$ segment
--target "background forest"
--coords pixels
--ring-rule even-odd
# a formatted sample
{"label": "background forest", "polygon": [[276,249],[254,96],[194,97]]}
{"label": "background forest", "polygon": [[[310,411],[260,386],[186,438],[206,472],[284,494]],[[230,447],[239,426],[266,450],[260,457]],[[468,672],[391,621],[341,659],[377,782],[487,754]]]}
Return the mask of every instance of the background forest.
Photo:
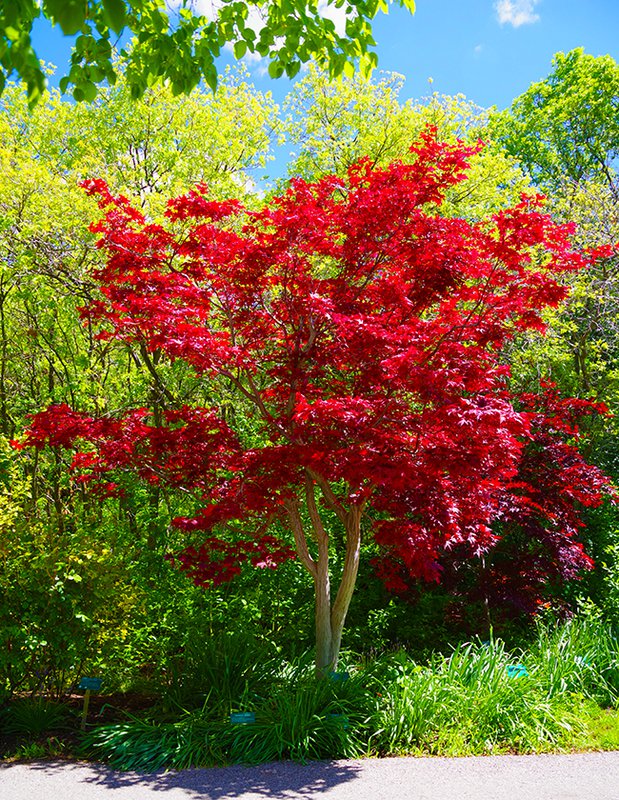
{"label": "background forest", "polygon": [[[104,178],[113,193],[124,193],[154,221],[161,219],[167,199],[206,182],[214,199],[239,198],[253,209],[286,185],[287,177],[270,184],[259,178],[283,143],[294,148],[286,172],[314,181],[329,173],[341,175],[361,156],[379,166],[410,157],[409,148],[427,124],[435,126],[441,141],[485,142],[485,147],[472,158],[469,181],[451,188],[440,213],[474,221],[517,202],[524,191],[540,191],[547,196],[547,210],[559,221],[575,220],[579,245],[606,245],[619,241],[619,65],[609,56],[595,58],[577,50],[556,56],[547,79],[533,86],[502,113],[477,107],[462,96],[432,95],[418,102],[398,100],[403,79],[396,75],[333,82],[311,67],[280,107],[252,86],[243,70],[227,72],[215,94],[197,91],[181,99],[159,85],[135,100],[122,79],[89,105],[69,103],[53,90],[30,113],[23,89],[9,85],[1,97],[0,138],[0,695],[41,694],[59,698],[73,691],[83,674],[100,675],[108,693],[128,692],[173,698],[183,705],[202,691],[210,653],[249,652],[253,663],[302,657],[313,639],[313,600],[302,565],[290,560],[275,570],[247,570],[232,582],[206,590],[196,587],[164,557],[201,539],[171,527],[170,520],[186,511],[183,493],[135,482],[122,498],[102,501],[69,478],[70,456],[60,451],[16,450],[9,443],[22,435],[30,415],[60,402],[94,416],[140,407],[158,414],[188,404],[215,403],[242,426],[244,409],[216,396],[183,365],[141,347],[99,338],[76,310],[98,297],[92,271],[102,259],[89,225],[101,216],[95,201],[79,186],[86,178]],[[364,656],[403,647],[418,660],[476,638],[523,646],[539,635],[539,619],[577,619],[619,625],[619,515],[610,504],[587,511],[582,540],[596,567],[578,580],[564,582],[548,554],[508,537],[487,556],[457,564],[444,559],[442,583],[411,582],[405,592],[388,592],[373,570],[374,544],[364,544],[358,585],[347,620],[343,648]],[[546,335],[526,333],[511,345],[512,379],[520,391],[532,391],[551,379],[565,395],[605,402],[611,415],[590,421],[582,434],[585,457],[619,480],[619,358],[618,335],[619,261],[615,255],[572,277],[570,300],[548,314]]]}

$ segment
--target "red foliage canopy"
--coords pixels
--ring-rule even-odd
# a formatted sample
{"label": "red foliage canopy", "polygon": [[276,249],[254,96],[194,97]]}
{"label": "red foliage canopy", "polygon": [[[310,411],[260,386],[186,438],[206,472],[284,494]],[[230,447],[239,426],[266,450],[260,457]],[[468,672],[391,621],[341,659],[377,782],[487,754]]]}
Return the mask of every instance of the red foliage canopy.
{"label": "red foliage canopy", "polygon": [[[251,522],[285,515],[286,500],[300,496],[308,476],[333,508],[365,507],[376,540],[386,552],[378,567],[389,586],[400,587],[402,571],[434,580],[438,553],[462,545],[477,555],[493,546],[505,521],[514,520],[562,543],[561,554],[576,568],[587,563],[573,537],[579,527],[578,505],[598,505],[610,487],[598,470],[584,463],[574,444],[578,432],[565,421],[577,410],[593,413],[594,405],[560,400],[551,389],[542,397],[513,398],[502,349],[518,331],[543,328],[541,311],[565,298],[561,275],[584,267],[599,254],[574,251],[570,227],[553,223],[535,196],[478,224],[438,214],[446,189],[463,180],[471,148],[440,143],[429,129],[413,149],[414,162],[377,169],[364,159],[351,168],[346,180],[331,176],[311,185],[299,179],[257,213],[233,201],[211,202],[203,185],[169,203],[166,226],[151,224],[123,198],[112,197],[102,181],[89,181],[87,191],[98,196],[105,216],[95,227],[107,259],[97,275],[103,298],[82,311],[103,326],[102,336],[141,344],[172,359],[184,359],[200,376],[234,390],[257,422],[251,446],[223,420],[216,408],[183,408],[167,413],[159,426],[144,408],[117,419],[92,419],[58,405],[34,417],[25,444],[71,446],[76,439],[93,443],[92,451],[77,454],[73,465],[83,479],[114,491],[113,473],[130,469],[152,483],[163,481],[199,492],[203,505],[193,517],[174,520],[179,529],[214,531],[201,550],[189,549],[176,560],[200,584],[231,578],[239,558],[272,567],[293,552]],[[227,546],[222,531],[231,519],[247,520],[247,541]]]}

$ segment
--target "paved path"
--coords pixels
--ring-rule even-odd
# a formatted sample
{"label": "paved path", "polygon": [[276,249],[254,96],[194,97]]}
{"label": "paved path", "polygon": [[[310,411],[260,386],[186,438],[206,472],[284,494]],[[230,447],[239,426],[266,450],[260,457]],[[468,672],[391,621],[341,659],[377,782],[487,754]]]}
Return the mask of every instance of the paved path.
{"label": "paved path", "polygon": [[439,758],[396,758],[349,761],[315,762],[305,765],[289,762],[250,767],[233,767],[153,774],[119,773],[100,765],[80,763],[37,763],[0,766],[0,800],[264,800],[269,797],[275,800],[385,800],[619,800],[619,752],[568,755],[502,756],[451,759]]}

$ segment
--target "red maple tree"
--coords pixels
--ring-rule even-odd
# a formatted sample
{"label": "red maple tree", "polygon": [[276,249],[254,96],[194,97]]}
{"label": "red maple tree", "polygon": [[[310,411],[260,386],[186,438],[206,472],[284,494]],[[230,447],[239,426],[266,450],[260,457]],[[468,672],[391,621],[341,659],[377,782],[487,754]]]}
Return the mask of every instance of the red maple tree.
{"label": "red maple tree", "polygon": [[[161,482],[193,491],[201,500],[194,515],[173,520],[178,529],[205,531],[204,545],[174,554],[174,562],[198,584],[205,586],[232,578],[243,561],[269,568],[296,554],[314,581],[317,666],[322,672],[336,667],[344,623],[356,580],[362,535],[374,537],[384,553],[377,567],[389,586],[399,589],[405,574],[437,580],[439,555],[460,550],[469,557],[489,551],[499,539],[502,525],[515,521],[562,545],[577,569],[587,561],[574,537],[579,525],[578,505],[597,505],[611,488],[601,472],[583,461],[575,446],[577,429],[566,424],[570,404],[543,409],[535,399],[513,397],[503,346],[519,331],[544,328],[540,312],[565,298],[561,274],[584,267],[598,255],[573,250],[570,227],[553,223],[535,196],[478,224],[439,215],[445,190],[464,179],[471,147],[440,143],[429,129],[412,149],[413,161],[378,169],[365,159],[355,164],[345,180],[330,175],[313,184],[294,179],[287,191],[254,213],[234,201],[213,202],[202,185],[169,203],[166,226],[151,224],[122,197],[112,197],[103,181],[90,181],[86,189],[99,197],[105,216],[97,226],[106,263],[96,274],[103,297],[82,312],[103,326],[102,336],[123,340],[183,361],[216,390],[236,393],[253,421],[251,438],[224,420],[218,408],[175,408],[156,421],[146,408],[115,418],[94,419],[58,405],[34,417],[25,440],[26,445],[82,446],[72,465],[79,477],[105,493],[115,492],[114,474],[128,470],[155,484]],[[291,542],[283,542],[269,532],[274,518],[285,521]],[[246,537],[226,537],[231,520],[243,520]],[[330,590],[335,564],[339,586]],[[344,535],[332,535],[335,523]]]}

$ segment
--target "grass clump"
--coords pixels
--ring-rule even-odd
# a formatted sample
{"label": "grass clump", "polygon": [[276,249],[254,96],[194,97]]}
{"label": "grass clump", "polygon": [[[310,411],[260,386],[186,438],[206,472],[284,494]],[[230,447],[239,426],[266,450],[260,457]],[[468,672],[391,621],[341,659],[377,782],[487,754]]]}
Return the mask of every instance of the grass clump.
{"label": "grass clump", "polygon": [[211,766],[222,761],[223,757],[220,726],[188,713],[175,723],[133,718],[123,723],[100,726],[86,736],[82,744],[82,753],[104,759],[113,767],[121,770],[154,771],[165,769],[185,769],[201,766]]}
{"label": "grass clump", "polygon": [[213,704],[207,703],[197,711],[185,711],[176,722],[133,719],[123,723],[98,727],[86,736],[83,743],[84,753],[106,760],[115,768],[152,771],[164,768],[179,769],[235,763],[255,764],[282,759],[291,759],[303,762],[314,759],[358,756],[366,751],[368,708],[370,703],[366,687],[359,678],[352,678],[341,685],[328,680],[319,680],[302,668],[295,670],[286,665],[281,674],[275,677],[269,696],[247,695],[246,687],[231,707],[255,711],[255,721],[251,724],[232,724],[229,713],[223,714],[218,700]]}
{"label": "grass clump", "polygon": [[592,699],[603,705],[615,705],[619,697],[619,640],[612,628],[594,619],[576,617],[561,625],[539,624],[536,637],[528,649],[526,660],[537,682],[550,698],[570,692]]}
{"label": "grass clump", "polygon": [[581,728],[564,697],[550,700],[533,678],[513,656],[506,652],[502,641],[486,643],[470,643],[457,647],[449,657],[435,657],[428,666],[421,666],[403,656],[399,660],[399,675],[382,686],[382,699],[375,717],[374,745],[380,754],[407,753],[456,754],[460,755],[490,752],[533,752],[557,746],[571,738]]}
{"label": "grass clump", "polygon": [[70,711],[62,704],[39,697],[32,698],[27,697],[17,699],[4,709],[0,715],[0,733],[4,735],[37,738],[49,733],[61,731],[69,726]]}

